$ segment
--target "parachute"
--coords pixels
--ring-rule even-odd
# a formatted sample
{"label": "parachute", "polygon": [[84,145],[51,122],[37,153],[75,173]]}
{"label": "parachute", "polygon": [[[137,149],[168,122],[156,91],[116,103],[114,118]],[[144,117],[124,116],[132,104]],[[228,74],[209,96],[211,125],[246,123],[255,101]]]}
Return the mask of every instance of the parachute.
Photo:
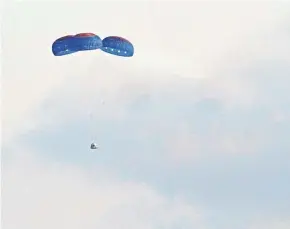
{"label": "parachute", "polygon": [[71,54],[79,51],[94,50],[98,49],[102,47],[102,41],[100,37],[92,33],[78,33],[80,34],[64,36],[58,39],[52,44],[52,51],[55,56],[61,56]]}
{"label": "parachute", "polygon": [[134,54],[134,47],[132,43],[126,39],[121,37],[115,36],[109,36],[101,40],[100,37],[93,33],[81,33],[74,35],[69,35],[56,39],[52,45],[52,51],[55,56],[61,56],[71,54],[76,52],[100,49],[105,52],[113,55],[125,57],[132,57]]}
{"label": "parachute", "polygon": [[125,38],[115,36],[111,36],[104,38],[102,42],[103,44],[103,45],[101,49],[103,51],[114,55],[126,57],[130,57],[134,55],[134,48],[131,42],[125,39]]}
{"label": "parachute", "polygon": [[[95,50],[100,49],[105,52],[114,55],[122,57],[132,57],[134,54],[134,48],[132,43],[124,38],[116,36],[108,36],[102,40],[100,37],[93,33],[81,33],[74,35],[69,35],[59,38],[53,42],[52,47],[52,53],[56,56],[62,56],[71,54],[76,52],[83,51]],[[90,144],[90,149],[94,150],[99,149],[98,145],[94,142]],[[104,101],[102,99],[101,104],[104,104]],[[92,117],[90,117],[91,123],[92,121]],[[89,134],[92,135],[94,134]]]}

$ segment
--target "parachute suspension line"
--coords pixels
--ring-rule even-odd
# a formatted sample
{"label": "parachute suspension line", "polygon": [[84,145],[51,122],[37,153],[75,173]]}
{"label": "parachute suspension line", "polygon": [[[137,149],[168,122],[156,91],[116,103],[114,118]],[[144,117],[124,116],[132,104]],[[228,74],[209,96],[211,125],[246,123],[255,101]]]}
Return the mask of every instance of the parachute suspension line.
{"label": "parachute suspension line", "polygon": [[96,144],[97,139],[96,132],[97,131],[96,128],[97,127],[96,124],[95,113],[96,107],[97,105],[95,100],[96,96],[96,92],[94,89],[94,88],[97,82],[93,77],[93,80],[90,80],[91,83],[89,91],[89,125],[90,139],[92,146],[91,144],[91,149],[93,144]]}
{"label": "parachute suspension line", "polygon": [[95,111],[97,104],[95,103],[95,99],[94,90],[92,90],[89,100],[89,107],[88,118],[89,138],[91,146],[90,148],[93,149],[97,149],[98,141],[96,131],[97,133],[97,127],[95,115]]}
{"label": "parachute suspension line", "polygon": [[93,114],[91,110],[89,112],[89,123],[88,121],[89,135],[90,141],[91,143],[95,141],[94,137],[93,128],[94,121],[93,118]]}
{"label": "parachute suspension line", "polygon": [[96,116],[96,112],[102,113],[103,106],[104,102],[103,95],[103,91],[99,89],[95,90],[94,89],[94,88],[98,88],[97,85],[101,82],[99,78],[100,77],[94,77],[91,81],[90,79],[91,85],[90,84],[91,87],[89,93],[89,105],[88,109],[89,121],[89,136],[91,143],[91,149],[96,149],[99,147],[98,130],[99,132],[98,124]]}

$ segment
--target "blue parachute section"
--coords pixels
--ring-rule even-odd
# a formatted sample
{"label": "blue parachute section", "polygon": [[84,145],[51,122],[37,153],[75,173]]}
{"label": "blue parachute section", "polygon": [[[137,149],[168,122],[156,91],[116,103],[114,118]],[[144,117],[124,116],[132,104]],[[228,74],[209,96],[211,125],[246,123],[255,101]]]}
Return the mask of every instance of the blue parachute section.
{"label": "blue parachute section", "polygon": [[78,51],[78,49],[75,45],[74,37],[72,36],[67,36],[58,39],[53,43],[52,47],[52,51],[55,56],[61,56],[70,54],[74,53]]}
{"label": "blue parachute section", "polygon": [[100,37],[92,33],[81,33],[73,36],[71,35],[63,37],[60,38],[55,41],[52,46],[52,51],[55,56],[61,56],[71,54],[80,51],[96,50],[102,47],[102,41]]}
{"label": "blue parachute section", "polygon": [[102,40],[103,45],[101,49],[101,50],[107,53],[109,53],[113,55],[126,57],[130,57],[134,55],[134,48],[131,42],[121,37],[114,36],[110,36],[105,38]]}
{"label": "blue parachute section", "polygon": [[79,47],[79,51],[94,50],[98,49],[102,47],[102,41],[100,37],[94,34],[90,33],[83,33],[75,35],[75,37],[76,41]]}

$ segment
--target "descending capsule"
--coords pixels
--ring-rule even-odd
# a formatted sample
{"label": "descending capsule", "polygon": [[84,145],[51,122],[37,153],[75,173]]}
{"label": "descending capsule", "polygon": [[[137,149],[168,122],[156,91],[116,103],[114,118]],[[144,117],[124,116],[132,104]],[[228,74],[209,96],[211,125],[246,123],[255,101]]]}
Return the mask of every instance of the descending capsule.
{"label": "descending capsule", "polygon": [[52,51],[55,56],[59,56],[71,54],[80,51],[93,50],[98,49],[102,47],[102,41],[100,37],[92,33],[81,33],[74,35],[70,35],[63,37],[60,38],[55,41],[52,46]]}
{"label": "descending capsule", "polygon": [[102,42],[104,46],[100,49],[103,51],[114,55],[126,57],[130,57],[134,55],[134,48],[131,42],[121,37],[114,36],[111,36],[104,38]]}

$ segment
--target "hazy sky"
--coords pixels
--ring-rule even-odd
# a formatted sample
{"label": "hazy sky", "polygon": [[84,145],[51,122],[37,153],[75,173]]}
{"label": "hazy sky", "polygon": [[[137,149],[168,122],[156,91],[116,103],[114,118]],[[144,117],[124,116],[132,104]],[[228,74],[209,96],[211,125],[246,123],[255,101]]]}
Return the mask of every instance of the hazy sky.
{"label": "hazy sky", "polygon": [[[2,220],[4,229],[224,229],[290,229],[290,4],[286,2],[205,2],[177,1],[143,2],[134,0],[110,2],[92,1],[10,2],[4,9],[3,37],[2,118]],[[121,58],[99,51],[83,52],[61,57],[52,56],[51,43],[60,36],[92,31],[102,37],[117,35],[130,39],[135,47],[135,55],[131,58]],[[100,150],[92,151],[88,148],[93,139],[99,144]]]}

